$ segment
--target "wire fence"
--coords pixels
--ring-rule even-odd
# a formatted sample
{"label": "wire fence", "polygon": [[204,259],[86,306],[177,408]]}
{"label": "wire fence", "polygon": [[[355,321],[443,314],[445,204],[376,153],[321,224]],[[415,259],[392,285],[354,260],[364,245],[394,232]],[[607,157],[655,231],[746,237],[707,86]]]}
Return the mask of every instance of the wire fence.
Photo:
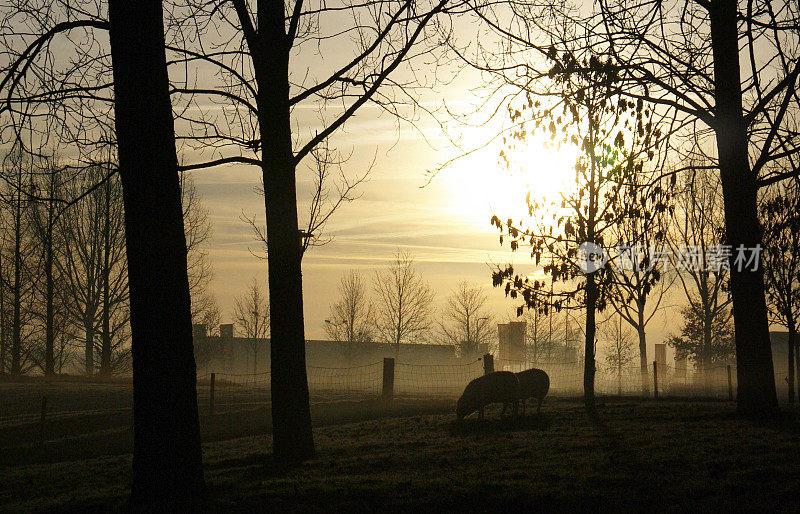
{"label": "wire fence", "polygon": [[396,393],[419,395],[423,394],[442,395],[451,395],[460,394],[468,383],[475,378],[483,374],[483,359],[478,359],[467,363],[446,365],[429,365],[397,363],[395,368],[394,389]]}
{"label": "wire fence", "polygon": [[352,367],[340,367],[336,368],[311,366],[307,367],[307,373],[309,389],[315,391],[344,391],[368,394],[380,394],[383,374],[382,361],[370,364]]}
{"label": "wire fence", "polygon": [[[598,367],[595,372],[594,390],[596,395],[615,396],[654,396],[655,387],[658,387],[658,397],[686,398],[733,399],[736,394],[736,381],[735,368],[724,365],[716,366],[702,370],[677,369],[669,365],[656,366],[655,378],[652,362],[644,371],[638,366],[627,366],[620,369],[605,367]],[[517,372],[534,367],[542,369],[547,372],[550,379],[550,396],[578,396],[583,394],[584,362],[580,361],[564,363],[537,363],[521,361],[498,360],[495,369]]]}
{"label": "wire fence", "polygon": [[[600,366],[595,373],[595,394],[606,396],[654,396],[654,388],[658,388],[658,397],[723,399],[736,398],[735,370],[723,365],[700,371],[680,369],[667,365],[658,366],[655,378],[651,363],[644,372],[640,367],[628,366],[618,370]],[[392,389],[394,394],[403,395],[458,396],[470,381],[484,373],[484,360],[480,358],[469,362],[446,364],[415,364],[398,362],[393,366]],[[309,389],[313,397],[348,395],[355,397],[373,397],[382,394],[384,371],[381,361],[365,365],[340,368],[308,366],[307,371]],[[545,363],[525,361],[495,360],[493,369],[517,372],[532,368],[544,369],[550,379],[549,395],[563,397],[582,396],[584,389],[584,366],[582,361]],[[256,374],[216,374],[216,394],[221,402],[239,400],[248,394],[269,399],[270,376],[269,372]],[[198,379],[198,393],[208,389],[208,374]],[[208,395],[198,394],[202,399]]]}
{"label": "wire fence", "polygon": [[[458,396],[470,381],[484,373],[484,359],[477,359],[472,361],[448,364],[427,364],[397,363],[387,369],[385,361],[350,367],[307,366],[307,377],[312,404],[344,400],[375,399],[386,393],[387,382],[391,394],[402,396]],[[0,389],[0,427],[34,422],[40,418],[42,399],[47,398],[47,419],[106,414],[114,415],[131,411],[132,402],[132,385],[128,380],[110,384],[38,382],[6,383]],[[701,372],[676,368],[668,365],[658,366],[654,380],[652,362],[644,373],[639,367],[626,367],[622,369],[598,368],[595,377],[595,393],[600,396],[654,397],[654,387],[658,387],[658,398],[733,399],[736,395],[736,370],[725,366],[717,366]],[[198,404],[201,415],[267,407],[271,399],[271,373],[220,373],[210,373],[199,375],[197,381]],[[536,363],[524,361],[494,360],[494,369],[517,372],[536,367],[545,370],[550,378],[550,397],[580,397],[583,393],[584,366],[581,361],[562,363]],[[385,373],[391,373],[391,380],[385,381]]]}

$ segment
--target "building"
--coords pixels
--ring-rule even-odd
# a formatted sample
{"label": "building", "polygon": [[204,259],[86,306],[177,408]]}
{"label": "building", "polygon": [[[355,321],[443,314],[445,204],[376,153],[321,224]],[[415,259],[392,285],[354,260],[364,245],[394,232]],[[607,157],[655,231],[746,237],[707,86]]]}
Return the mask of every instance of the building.
{"label": "building", "polygon": [[514,361],[523,362],[527,360],[526,355],[525,335],[527,323],[523,322],[511,322],[503,324],[498,324],[498,359],[501,361]]}
{"label": "building", "polygon": [[[399,363],[410,364],[451,364],[458,363],[455,345],[419,344],[395,344],[370,342],[360,343],[350,343],[343,341],[319,340],[306,340],[306,361],[308,366],[333,368],[361,366],[381,361],[386,357],[395,357]],[[208,336],[204,325],[195,325],[193,331],[198,372],[237,373],[263,373],[270,370],[270,339],[255,339],[235,336],[232,324],[220,325],[220,336]]]}

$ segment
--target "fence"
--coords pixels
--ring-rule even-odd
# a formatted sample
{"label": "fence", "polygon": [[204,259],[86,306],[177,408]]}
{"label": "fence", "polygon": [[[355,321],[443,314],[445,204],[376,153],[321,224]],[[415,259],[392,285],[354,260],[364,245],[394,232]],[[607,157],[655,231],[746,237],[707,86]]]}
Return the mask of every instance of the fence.
{"label": "fence", "polygon": [[[736,384],[735,369],[725,365],[709,368],[703,371],[676,370],[673,366],[664,366],[651,363],[644,374],[639,366],[627,366],[621,369],[611,369],[607,367],[598,367],[595,372],[595,391],[596,395],[617,396],[652,396],[660,398],[689,398],[734,399],[736,394]],[[578,396],[583,394],[584,362],[580,361],[565,363],[537,363],[518,361],[498,360],[496,369],[516,372],[534,367],[545,370],[550,378],[550,396]]]}
{"label": "fence", "polygon": [[475,378],[483,374],[483,359],[478,359],[473,361],[459,364],[445,365],[425,365],[397,363],[395,369],[395,392],[402,394],[424,395],[456,395],[462,392],[466,384]]}
{"label": "fence", "polygon": [[[579,361],[567,363],[536,363],[521,361],[494,360],[488,357],[472,361],[442,365],[428,365],[394,362],[393,358],[360,366],[335,368],[310,366],[306,370],[312,402],[321,403],[343,400],[388,399],[394,396],[458,396],[469,381],[493,369],[515,371],[537,367],[545,370],[550,378],[550,397],[580,397],[583,393],[583,363]],[[130,381],[119,381],[112,383],[67,383],[37,381],[28,383],[8,383],[3,385],[0,401],[0,427],[38,422],[46,410],[47,420],[78,416],[117,415],[129,413],[132,402],[132,390]],[[639,367],[627,367],[619,371],[602,367],[596,370],[595,393],[601,396],[645,396],[663,398],[734,399],[736,395],[736,371],[727,366],[718,366],[699,373],[651,364],[643,378]],[[212,373],[198,376],[197,387],[199,408],[202,415],[267,407],[271,397],[271,375],[267,372],[250,374]]]}
{"label": "fence", "polygon": [[[471,380],[491,370],[504,370],[516,372],[535,367],[545,370],[550,378],[550,396],[565,397],[577,397],[583,394],[584,365],[582,361],[563,363],[536,363],[524,361],[494,360],[491,355],[464,363],[427,365],[396,362],[390,359],[365,365],[343,368],[307,367],[309,389],[313,399],[362,398],[391,397],[396,395],[415,396],[457,396]],[[735,375],[729,366],[717,366],[702,373],[678,370],[671,366],[662,366],[652,363],[644,375],[639,367],[626,367],[621,369],[597,368],[595,375],[595,394],[602,396],[649,396],[659,398],[688,398],[733,399],[736,393]],[[212,394],[216,396],[218,404],[239,405],[264,402],[269,399],[270,373],[237,374],[217,373],[215,377],[215,392],[210,390],[209,376],[200,377],[198,381],[198,396],[201,402],[210,400]]]}

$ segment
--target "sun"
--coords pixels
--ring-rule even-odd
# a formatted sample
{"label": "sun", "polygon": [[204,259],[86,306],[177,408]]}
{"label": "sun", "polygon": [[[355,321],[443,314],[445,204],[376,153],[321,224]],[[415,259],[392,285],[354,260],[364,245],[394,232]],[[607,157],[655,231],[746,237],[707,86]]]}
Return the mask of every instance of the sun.
{"label": "sun", "polygon": [[[530,192],[531,199],[539,202],[560,204],[562,195],[568,195],[574,188],[574,168],[576,153],[574,147],[562,148],[551,147],[545,140],[531,139],[511,149],[496,145],[489,146],[458,161],[447,174],[452,203],[452,209],[475,225],[488,231],[494,231],[487,221],[495,214],[502,220],[511,218],[515,221],[530,219],[525,196]],[[505,155],[505,160],[500,156],[501,149]]]}

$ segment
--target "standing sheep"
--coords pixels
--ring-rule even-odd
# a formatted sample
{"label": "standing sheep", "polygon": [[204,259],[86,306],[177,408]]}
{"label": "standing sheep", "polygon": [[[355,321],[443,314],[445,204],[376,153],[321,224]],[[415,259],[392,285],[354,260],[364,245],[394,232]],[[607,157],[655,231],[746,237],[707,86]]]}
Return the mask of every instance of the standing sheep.
{"label": "standing sheep", "polygon": [[535,398],[538,402],[537,413],[540,412],[542,403],[549,390],[550,381],[546,372],[540,369],[533,368],[516,373],[514,373],[519,383],[520,391],[520,398],[522,401],[523,413],[525,408],[525,399],[530,398]]}
{"label": "standing sheep", "polygon": [[507,407],[511,403],[513,415],[516,416],[518,412],[518,402],[520,395],[520,388],[518,380],[514,373],[506,371],[497,371],[474,379],[467,385],[457,404],[457,416],[459,420],[476,411],[479,411],[479,419],[483,420],[484,406],[494,403],[503,403],[502,417]]}

